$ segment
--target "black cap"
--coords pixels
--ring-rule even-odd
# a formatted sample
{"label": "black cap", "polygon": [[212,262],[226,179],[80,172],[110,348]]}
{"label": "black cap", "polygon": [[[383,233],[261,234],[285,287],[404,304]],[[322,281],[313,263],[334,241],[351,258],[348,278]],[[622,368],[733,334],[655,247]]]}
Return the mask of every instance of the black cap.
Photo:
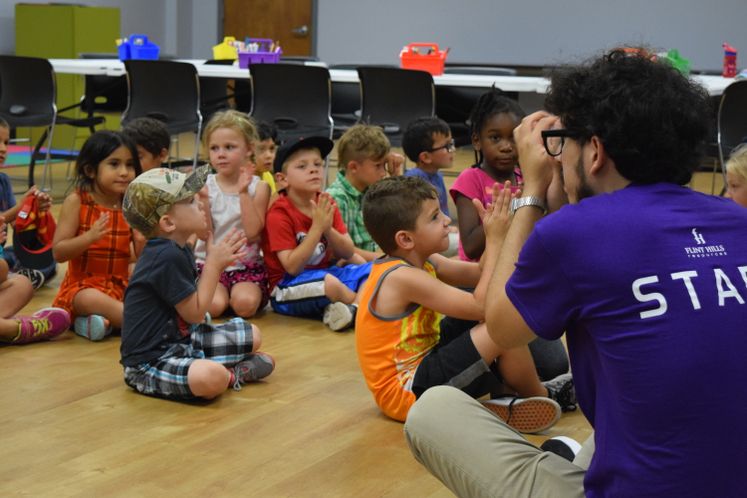
{"label": "black cap", "polygon": [[333,141],[326,137],[318,136],[311,136],[313,137],[291,139],[280,147],[275,158],[273,167],[274,173],[282,172],[282,167],[290,155],[301,149],[318,149],[323,160],[330,153],[334,146]]}

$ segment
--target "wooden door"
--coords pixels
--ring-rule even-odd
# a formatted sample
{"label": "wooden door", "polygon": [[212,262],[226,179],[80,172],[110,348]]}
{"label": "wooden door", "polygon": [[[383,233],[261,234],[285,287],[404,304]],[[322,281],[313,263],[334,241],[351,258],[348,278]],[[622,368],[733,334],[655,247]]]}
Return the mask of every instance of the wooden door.
{"label": "wooden door", "polygon": [[224,8],[224,36],[234,36],[238,41],[248,36],[254,38],[268,38],[279,41],[284,56],[312,56],[312,0],[224,0],[223,4]]}

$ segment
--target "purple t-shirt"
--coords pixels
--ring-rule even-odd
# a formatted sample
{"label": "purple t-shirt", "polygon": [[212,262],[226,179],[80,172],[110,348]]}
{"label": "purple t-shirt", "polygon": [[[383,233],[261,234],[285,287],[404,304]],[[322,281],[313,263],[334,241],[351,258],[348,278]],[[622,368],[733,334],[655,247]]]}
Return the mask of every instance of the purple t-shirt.
{"label": "purple t-shirt", "polygon": [[631,186],[610,194],[598,195],[563,209],[539,222],[521,252],[516,268],[506,287],[507,294],[530,328],[542,338],[557,339],[565,330],[580,407],[595,430],[596,451],[585,479],[586,496],[687,497],[744,495],[740,475],[747,467],[747,431],[742,429],[747,418],[747,282],[747,210],[732,201],[695,192],[675,185],[658,184],[645,186]]}
{"label": "purple t-shirt", "polygon": [[448,216],[450,216],[448,206],[448,199],[445,184],[443,179],[443,175],[439,170],[434,173],[429,173],[417,167],[405,171],[404,176],[417,176],[424,179],[434,186],[437,192],[441,211]]}

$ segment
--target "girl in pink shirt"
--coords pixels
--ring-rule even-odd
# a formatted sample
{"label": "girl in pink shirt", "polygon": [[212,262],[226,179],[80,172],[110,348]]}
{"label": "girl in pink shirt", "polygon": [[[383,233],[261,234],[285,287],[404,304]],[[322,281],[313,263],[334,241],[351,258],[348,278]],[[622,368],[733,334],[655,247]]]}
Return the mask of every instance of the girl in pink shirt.
{"label": "girl in pink shirt", "polygon": [[503,183],[508,180],[517,188],[522,185],[521,173],[517,161],[518,155],[512,132],[526,114],[518,104],[493,87],[479,98],[470,115],[472,143],[478,157],[477,163],[460,174],[449,191],[456,205],[460,238],[459,245],[459,255],[462,260],[478,261],[485,248],[485,237],[480,219],[476,210],[472,204],[472,199],[477,198],[482,200],[483,204],[490,202],[492,185],[496,182]]}

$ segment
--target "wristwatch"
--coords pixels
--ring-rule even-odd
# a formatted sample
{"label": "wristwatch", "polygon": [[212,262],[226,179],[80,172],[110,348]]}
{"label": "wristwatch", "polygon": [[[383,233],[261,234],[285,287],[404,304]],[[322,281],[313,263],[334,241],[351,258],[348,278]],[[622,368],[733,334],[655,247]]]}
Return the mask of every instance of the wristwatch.
{"label": "wristwatch", "polygon": [[510,213],[513,214],[519,209],[523,207],[530,206],[534,206],[540,209],[545,213],[547,209],[545,202],[541,198],[534,196],[526,196],[524,197],[516,198],[511,201],[510,209]]}

